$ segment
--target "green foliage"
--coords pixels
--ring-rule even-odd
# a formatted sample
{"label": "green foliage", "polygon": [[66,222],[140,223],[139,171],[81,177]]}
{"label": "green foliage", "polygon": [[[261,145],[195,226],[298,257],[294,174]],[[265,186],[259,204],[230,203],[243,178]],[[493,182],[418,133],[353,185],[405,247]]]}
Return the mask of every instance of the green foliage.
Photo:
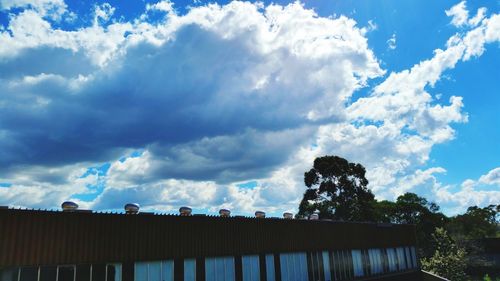
{"label": "green foliage", "polygon": [[[487,274],[486,274],[483,279],[485,281],[493,281],[493,279]],[[495,281],[500,281],[500,278],[496,278]]]}
{"label": "green foliage", "polygon": [[498,228],[498,222],[499,224],[498,216],[500,213],[500,205],[489,205],[489,206],[482,208],[475,206],[468,208],[465,214],[456,216],[452,218],[447,228],[453,237],[458,240],[464,240],[479,239],[491,237],[496,237],[500,234]]}
{"label": "green foliage", "polygon": [[368,181],[365,176],[366,171],[362,165],[348,162],[346,159],[336,156],[323,156],[315,159],[312,169],[304,174],[304,181],[307,188],[299,207],[298,217],[306,217],[315,212],[319,212],[320,218],[330,218],[338,220],[357,221],[375,221],[375,201],[374,196],[367,187]]}
{"label": "green foliage", "polygon": [[446,216],[439,212],[439,208],[435,203],[429,202],[424,198],[412,193],[405,193],[397,198],[396,202],[384,201],[378,202],[376,205],[377,220],[381,222],[386,222],[408,224],[416,224],[416,233],[418,245],[420,245],[419,254],[422,256],[429,257],[434,253],[433,245],[428,242],[432,240],[432,234],[437,227],[444,227],[448,220]]}
{"label": "green foliage", "polygon": [[432,236],[433,240],[436,247],[433,255],[429,258],[423,258],[421,261],[422,269],[426,270],[450,280],[457,281],[468,280],[465,271],[467,265],[466,262],[466,253],[464,249],[457,246],[452,238],[448,234],[444,228],[437,228]]}

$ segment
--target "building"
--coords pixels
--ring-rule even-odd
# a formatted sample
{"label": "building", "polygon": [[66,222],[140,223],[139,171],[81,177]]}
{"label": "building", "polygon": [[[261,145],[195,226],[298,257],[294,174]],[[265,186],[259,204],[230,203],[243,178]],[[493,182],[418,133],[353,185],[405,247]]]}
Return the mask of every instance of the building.
{"label": "building", "polygon": [[68,208],[64,211],[25,210],[2,207],[0,211],[0,281],[320,281],[343,280],[423,280],[416,254],[415,225],[407,225],[338,222],[322,220],[307,220],[268,218],[261,212],[258,217],[231,217],[226,212],[219,216],[191,215],[189,211],[181,215],[172,215],[145,213],[130,209],[128,214],[121,213],[102,213]]}

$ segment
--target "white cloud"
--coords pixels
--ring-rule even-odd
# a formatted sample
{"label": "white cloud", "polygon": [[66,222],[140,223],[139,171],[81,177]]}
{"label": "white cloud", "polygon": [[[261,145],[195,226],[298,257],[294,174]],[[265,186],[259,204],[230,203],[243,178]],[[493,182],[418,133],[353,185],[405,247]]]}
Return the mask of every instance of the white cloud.
{"label": "white cloud", "polygon": [[466,6],[466,1],[462,1],[448,10],[445,11],[445,14],[450,17],[453,17],[451,22],[454,26],[459,27],[463,27],[465,26],[470,27],[474,27],[480,24],[485,17],[487,10],[484,6],[478,9],[476,15],[473,17],[469,18],[469,12]]}
{"label": "white cloud", "polygon": [[462,26],[466,24],[467,24],[469,13],[466,7],[466,1],[461,1],[461,2],[455,5],[451,8],[450,9],[445,11],[446,15],[450,17],[452,17],[452,24],[458,27]]}
{"label": "white cloud", "polygon": [[[500,168],[495,168],[479,178],[479,180],[466,179],[458,189],[453,186],[442,186],[438,183],[433,187],[433,191],[436,196],[437,201],[444,204],[446,203],[452,206],[457,211],[462,211],[470,206],[486,206],[492,204],[497,205],[500,201]],[[492,185],[495,189],[485,189],[483,185]]]}
{"label": "white cloud", "polygon": [[0,9],[6,10],[10,10],[14,8],[24,8],[28,7],[31,8],[42,16],[50,18],[54,20],[60,20],[63,15],[67,12],[67,6],[63,0],[0,0]]}
{"label": "white cloud", "polygon": [[396,44],[396,35],[397,34],[393,33],[390,39],[387,40],[387,44],[389,49],[392,50],[396,49],[397,45]]}
{"label": "white cloud", "polygon": [[490,171],[486,174],[480,177],[479,179],[479,183],[491,185],[497,185],[500,189],[500,167],[499,167]]}

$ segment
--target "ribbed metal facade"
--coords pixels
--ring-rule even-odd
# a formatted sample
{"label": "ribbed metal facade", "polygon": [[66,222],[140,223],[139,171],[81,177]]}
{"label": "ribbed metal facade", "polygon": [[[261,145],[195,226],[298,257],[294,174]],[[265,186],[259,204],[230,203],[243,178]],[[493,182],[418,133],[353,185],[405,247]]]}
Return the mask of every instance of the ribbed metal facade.
{"label": "ribbed metal facade", "polygon": [[347,223],[343,222],[245,218],[235,217],[228,218],[201,216],[182,217],[174,215],[143,214],[133,215],[80,212],[69,213],[63,212],[9,209],[0,209],[0,267],[60,264],[75,264],[107,262],[130,262],[214,256],[255,254],[344,249],[353,249],[382,248],[415,245],[415,229],[413,225],[380,225],[372,223]]}

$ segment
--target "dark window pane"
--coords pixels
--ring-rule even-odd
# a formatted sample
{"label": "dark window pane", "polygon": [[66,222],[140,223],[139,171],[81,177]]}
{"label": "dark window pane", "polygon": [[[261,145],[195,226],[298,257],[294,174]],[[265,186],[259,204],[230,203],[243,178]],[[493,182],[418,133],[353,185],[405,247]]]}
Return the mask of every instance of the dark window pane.
{"label": "dark window pane", "polygon": [[[117,275],[117,271],[115,266],[113,265],[107,265],[106,280],[107,281],[119,281],[116,279]],[[160,280],[158,279],[159,280],[154,280],[156,281]]]}
{"label": "dark window pane", "polygon": [[18,278],[19,268],[1,268],[0,271],[0,281],[18,281]]}
{"label": "dark window pane", "polygon": [[75,275],[75,270],[74,266],[62,266],[58,267],[58,274],[57,281],[74,281]]}
{"label": "dark window pane", "polygon": [[19,280],[22,281],[37,281],[38,277],[38,267],[27,267],[25,268],[21,268]]}
{"label": "dark window pane", "polygon": [[[89,281],[91,280],[90,277],[91,272],[90,265],[77,265],[76,268],[76,281]],[[40,281],[42,281],[41,279]]]}
{"label": "dark window pane", "polygon": [[93,265],[92,266],[92,281],[105,281],[106,267],[106,265],[104,264],[95,264]]}
{"label": "dark window pane", "polygon": [[47,266],[45,267],[40,267],[40,273],[39,280],[42,281],[56,281],[57,275],[57,267],[55,266]]}

